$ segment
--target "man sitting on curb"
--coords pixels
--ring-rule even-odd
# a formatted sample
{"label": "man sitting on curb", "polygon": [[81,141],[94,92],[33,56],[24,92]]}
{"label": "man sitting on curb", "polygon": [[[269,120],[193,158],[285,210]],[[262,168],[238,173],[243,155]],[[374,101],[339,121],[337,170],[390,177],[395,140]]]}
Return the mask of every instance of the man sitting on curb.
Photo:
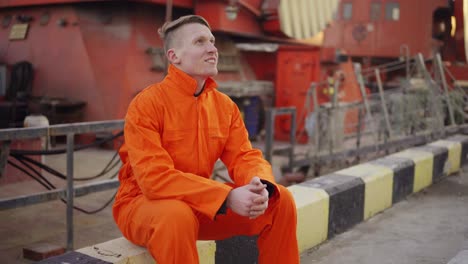
{"label": "man sitting on curb", "polygon": [[[149,86],[135,97],[128,109],[124,127],[125,143],[119,152],[123,165],[119,173],[120,186],[113,208],[115,221],[125,237],[133,243],[146,247],[159,264],[176,263],[198,263],[196,240],[219,240],[238,235],[258,235],[259,263],[300,263],[296,234],[296,210],[292,194],[283,186],[275,183],[270,164],[264,160],[260,151],[252,148],[247,132],[238,108],[230,98],[216,90],[216,82],[211,78],[217,74],[218,53],[214,44],[215,39],[206,20],[199,16],[189,15],[165,24],[160,30],[169,64],[168,74],[162,82]],[[219,157],[225,165],[234,184],[225,184],[210,179],[215,162]]]}

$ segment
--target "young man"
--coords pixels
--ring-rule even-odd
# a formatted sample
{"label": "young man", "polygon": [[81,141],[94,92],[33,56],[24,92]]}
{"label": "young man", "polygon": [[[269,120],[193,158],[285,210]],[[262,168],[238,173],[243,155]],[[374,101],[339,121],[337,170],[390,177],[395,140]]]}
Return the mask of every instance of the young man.
{"label": "young man", "polygon": [[[218,55],[214,37],[206,20],[201,17],[192,15],[183,17],[164,25],[160,30],[169,64],[168,74],[162,82],[150,86],[137,95],[129,106],[124,129],[125,143],[119,152],[124,165],[119,173],[120,186],[113,208],[114,218],[124,236],[134,243],[146,247],[158,263],[198,263],[196,240],[221,240],[237,235],[258,235],[259,263],[300,263],[296,235],[296,211],[293,197],[287,189],[275,183],[270,165],[263,159],[260,151],[252,149],[240,112],[230,98],[216,90],[216,83],[211,77],[217,74]],[[210,179],[215,162],[219,158],[224,162],[234,183],[230,185],[221,183]]]}

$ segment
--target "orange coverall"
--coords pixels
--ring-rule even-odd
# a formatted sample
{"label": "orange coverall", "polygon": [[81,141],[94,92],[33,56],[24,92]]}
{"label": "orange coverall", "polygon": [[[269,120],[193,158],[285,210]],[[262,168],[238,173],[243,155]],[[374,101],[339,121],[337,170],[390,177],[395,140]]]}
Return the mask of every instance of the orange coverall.
{"label": "orange coverall", "polygon": [[[130,105],[126,116],[124,132],[125,142],[120,151],[120,156],[123,163],[119,176],[120,185],[113,208],[114,219],[125,237],[134,243],[146,247],[158,263],[199,263],[195,240],[217,240],[224,239],[237,235],[258,235],[259,263],[299,263],[296,233],[296,211],[294,201],[289,191],[282,186],[275,183],[269,163],[262,158],[262,153],[252,148],[238,108],[228,96],[217,91],[215,80],[207,78],[204,89],[199,96],[194,96],[197,85],[195,80],[185,73],[171,65],[167,76],[162,82],[148,87],[136,96]],[[264,214],[254,219],[238,215],[229,209],[223,214],[218,213],[232,187],[247,185],[255,175],[267,182],[274,191],[269,201],[269,206]],[[214,165],[218,158],[224,162],[234,183],[230,185],[218,182],[210,179]]]}

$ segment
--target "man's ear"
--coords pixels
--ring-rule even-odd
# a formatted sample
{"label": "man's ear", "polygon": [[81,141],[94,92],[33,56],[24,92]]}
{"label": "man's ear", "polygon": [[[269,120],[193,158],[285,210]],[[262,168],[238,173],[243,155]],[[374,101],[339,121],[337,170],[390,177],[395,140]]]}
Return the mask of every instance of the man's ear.
{"label": "man's ear", "polygon": [[172,64],[176,64],[180,63],[180,59],[177,55],[175,50],[172,48],[173,49],[169,49],[166,53],[166,57],[167,55],[168,61]]}

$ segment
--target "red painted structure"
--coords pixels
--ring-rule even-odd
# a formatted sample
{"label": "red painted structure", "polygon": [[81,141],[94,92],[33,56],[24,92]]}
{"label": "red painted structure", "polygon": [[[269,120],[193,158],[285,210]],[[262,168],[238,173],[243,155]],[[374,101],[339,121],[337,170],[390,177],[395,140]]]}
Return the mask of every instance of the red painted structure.
{"label": "red painted structure", "polygon": [[[264,80],[273,82],[275,90],[275,106],[296,106],[298,115],[299,142],[305,142],[303,113],[305,94],[311,83],[324,80],[326,69],[340,69],[347,76],[341,87],[339,97],[342,102],[360,101],[361,97],[350,61],[336,65],[335,50],[343,49],[352,58],[368,66],[389,60],[394,60],[402,55],[401,47],[409,47],[410,56],[420,52],[429,58],[434,50],[441,50],[444,60],[452,62],[466,61],[463,4],[465,0],[456,0],[451,5],[449,0],[342,0],[335,19],[325,31],[324,49],[288,38],[282,30],[278,9],[281,0],[134,0],[124,1],[66,0],[2,0],[0,4],[0,64],[7,65],[11,69],[14,64],[25,60],[33,63],[34,75],[31,95],[37,98],[66,98],[61,103],[78,107],[77,102],[87,103],[76,115],[52,116],[51,123],[116,119],[123,118],[130,100],[141,90],[149,84],[160,81],[164,75],[164,65],[157,51],[163,47],[156,30],[169,16],[173,18],[192,13],[204,16],[209,22],[216,37],[221,60],[224,56],[230,69],[221,71],[216,78],[219,82],[232,81]],[[279,43],[279,48],[273,52],[239,51],[235,49],[235,43]],[[276,134],[279,139],[288,139],[290,118],[280,117],[276,125]],[[27,34],[21,39],[9,40],[17,24],[28,24]],[[326,86],[318,89],[319,104],[331,101]],[[454,74],[462,77],[468,73],[465,65],[452,64]],[[238,7],[237,16],[233,21],[226,16],[226,9],[230,4]],[[453,14],[457,25],[454,36],[449,33],[452,25],[448,21]],[[352,112],[345,119],[351,122],[357,116]],[[5,96],[0,90],[0,105]],[[172,2],[172,8],[168,10],[166,4]],[[441,23],[446,28],[440,32]]]}
{"label": "red painted structure", "polygon": [[345,49],[349,55],[354,56],[367,57],[389,57],[394,58],[400,56],[400,46],[405,45],[409,45],[411,54],[422,53],[426,57],[431,56],[432,48],[431,43],[433,27],[433,14],[438,7],[446,7],[448,1],[444,0],[420,0],[406,1],[384,0],[379,1],[373,0],[342,0],[340,6],[336,19],[325,32],[326,36],[324,46],[336,47]]}
{"label": "red painted structure", "polygon": [[[345,50],[348,55],[352,57],[354,61],[362,62],[365,67],[376,65],[405,56],[407,51],[411,57],[421,52],[425,58],[431,58],[435,52],[441,53],[443,61],[451,62],[462,62],[454,66],[461,69],[454,69],[455,72],[465,74],[455,75],[456,79],[468,80],[468,70],[466,66],[467,58],[465,50],[465,43],[464,24],[466,19],[463,13],[464,0],[414,0],[410,1],[396,0],[341,0],[336,18],[325,31],[324,46]],[[453,33],[451,29],[457,25]]]}
{"label": "red painted structure", "polygon": [[[164,75],[163,69],[154,69],[154,58],[147,51],[152,48],[161,48],[162,44],[156,33],[156,29],[164,23],[166,13],[165,0],[129,1],[104,1],[40,0],[0,1],[0,19],[5,23],[0,29],[0,64],[11,66],[20,61],[26,60],[32,63],[35,73],[33,82],[32,95],[37,97],[64,98],[74,101],[87,102],[81,119],[68,121],[91,121],[123,118],[128,104],[135,94],[148,85],[162,79]],[[189,1],[185,0],[173,0],[172,17],[193,13],[204,16],[210,23],[217,38],[225,39],[224,44],[228,46],[240,42],[251,42],[255,41],[299,44],[291,39],[272,37],[280,31],[279,22],[274,27],[270,22],[278,19],[266,3],[275,1],[252,0],[248,1],[235,1],[240,7],[236,20],[229,20],[224,13],[228,2],[216,0]],[[253,73],[250,65],[241,65],[243,71],[221,71],[217,77],[219,81],[250,79],[259,79]],[[8,40],[15,24],[25,23],[29,26],[26,38],[18,40]],[[263,21],[268,21],[270,33],[263,30]],[[262,6],[269,8],[267,13],[262,13]],[[263,20],[259,19],[259,14],[264,14]],[[62,120],[51,120],[54,124]],[[274,14],[271,20],[268,14]]]}
{"label": "red painted structure", "polygon": [[[281,106],[296,105],[300,113],[302,106],[298,103],[311,82],[321,80],[317,54],[322,51],[322,59],[327,52],[342,49],[354,59],[363,62],[367,66],[386,60],[394,60],[402,54],[400,47],[409,47],[410,56],[420,52],[429,57],[435,49],[441,50],[444,59],[452,62],[467,60],[464,48],[463,1],[429,0],[400,1],[394,0],[342,0],[337,11],[336,19],[325,31],[324,50],[288,39],[282,31],[278,12],[279,0],[171,0],[96,1],[90,0],[2,0],[0,6],[0,63],[10,67],[19,61],[26,60],[32,63],[35,73],[33,82],[32,95],[36,97],[65,98],[74,102],[86,102],[81,114],[51,121],[50,123],[115,119],[123,118],[128,104],[133,96],[146,86],[162,79],[164,75],[163,67],[155,67],[156,58],[147,51],[163,46],[155,32],[167,16],[166,4],[172,2],[171,17],[194,13],[206,17],[220,42],[220,51],[230,51],[231,46],[240,42],[263,42],[288,44],[274,54],[254,55],[247,52],[239,52],[240,69],[223,71],[217,77],[218,81],[241,80],[268,80],[274,82],[276,93],[276,105]],[[15,24],[28,24],[27,34],[24,39],[8,40]],[[236,19],[230,20],[226,15],[226,7],[233,4],[239,7]],[[304,65],[298,68],[312,68],[299,74],[284,75],[286,71],[295,71],[287,65]],[[449,35],[451,25],[447,20],[454,14],[457,24],[455,36]],[[357,100],[356,96],[346,96],[353,89],[346,85],[344,100]],[[319,103],[330,99],[319,93]],[[438,29],[443,23],[446,32],[441,34]],[[254,59],[259,56],[267,57],[258,62]],[[464,73],[464,69],[457,69],[453,72]],[[287,51],[291,45],[300,47]]]}
{"label": "red painted structure", "polygon": [[[124,117],[128,104],[137,93],[150,84],[160,81],[164,76],[164,63],[159,56],[162,45],[156,31],[164,22],[168,15],[173,18],[192,13],[204,16],[208,20],[217,39],[217,45],[220,52],[220,62],[224,57],[228,62],[223,66],[234,66],[227,70],[222,69],[216,78],[218,82],[231,81],[264,80],[273,82],[276,92],[276,106],[297,106],[299,113],[303,108],[303,95],[312,81],[318,81],[320,76],[319,48],[289,39],[282,33],[277,10],[280,0],[200,0],[196,1],[184,0],[84,1],[62,0],[2,0],[0,4],[0,62],[11,70],[16,63],[26,60],[32,64],[34,71],[31,94],[34,99],[27,104],[37,104],[55,101],[69,111],[73,107],[75,113],[48,115],[51,124],[69,122],[120,119]],[[236,51],[235,43],[279,43],[279,48],[275,53]],[[237,17],[234,21],[227,18],[225,10],[228,4],[239,6]],[[16,26],[27,24],[27,33],[18,39],[11,39]],[[277,136],[284,139],[289,135],[288,128],[282,124]],[[0,93],[0,104],[12,99]],[[166,2],[172,2],[172,9],[166,9]],[[298,118],[299,128],[304,123]],[[231,61],[238,60],[237,64]]]}
{"label": "red painted structure", "polygon": [[466,21],[466,19],[463,8],[463,5],[466,4],[466,0],[462,0],[460,1],[455,1],[454,16],[455,16],[456,28],[454,38],[455,38],[456,48],[456,57],[468,60],[468,52],[466,49],[466,40],[468,36],[465,36],[464,31],[465,33],[465,29],[468,25],[465,25]]}
{"label": "red painted structure", "polygon": [[[315,47],[284,45],[279,48],[274,54],[262,52],[250,52],[246,53],[247,62],[252,65],[257,77],[266,80],[272,80],[275,84],[275,106],[280,107],[288,107],[292,106],[296,107],[297,113],[297,118],[296,120],[298,131],[304,131],[304,101],[311,82],[316,81],[320,79],[320,49]],[[288,140],[290,131],[290,126],[291,118],[288,116],[278,116],[275,131],[276,138],[282,140]],[[298,142],[307,142],[306,134],[298,133]],[[323,100],[318,103],[323,103]]]}

